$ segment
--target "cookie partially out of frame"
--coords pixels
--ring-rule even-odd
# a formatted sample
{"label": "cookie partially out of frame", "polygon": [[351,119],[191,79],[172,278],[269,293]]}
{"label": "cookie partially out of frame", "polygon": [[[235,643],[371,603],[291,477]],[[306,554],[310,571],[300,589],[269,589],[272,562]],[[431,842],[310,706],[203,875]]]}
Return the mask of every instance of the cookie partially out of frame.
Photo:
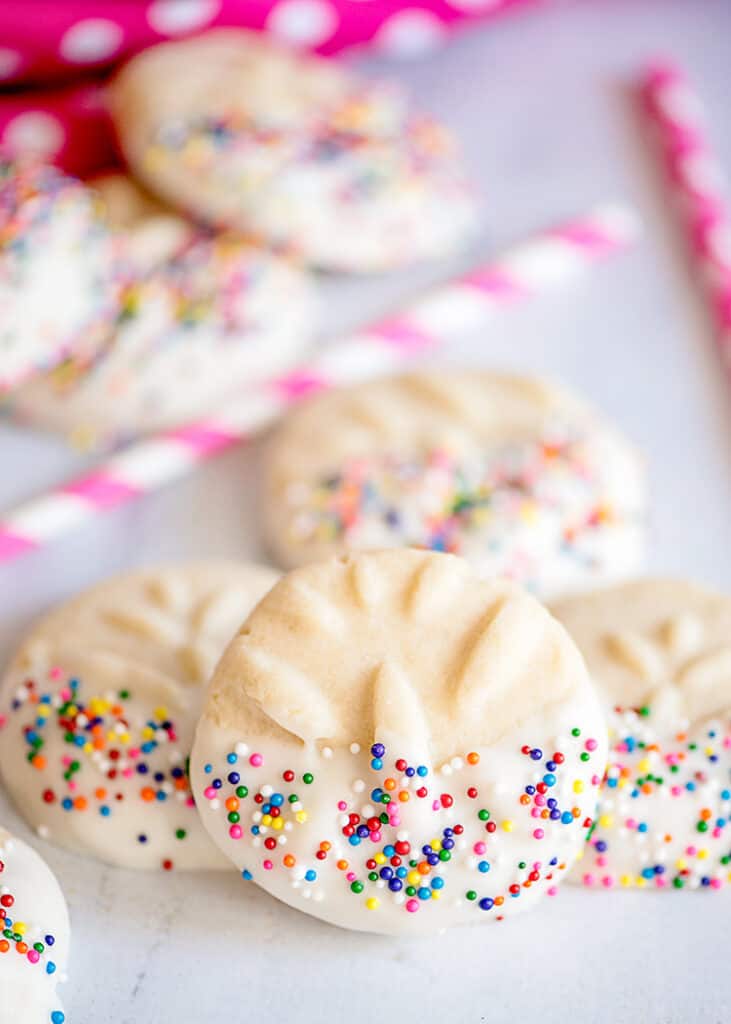
{"label": "cookie partially out of frame", "polygon": [[647,579],[558,602],[552,609],[578,643],[607,712],[610,730],[609,759],[594,830],[574,878],[593,888],[633,887],[657,890],[722,889],[731,882],[731,598],[687,580]]}
{"label": "cookie partially out of frame", "polygon": [[15,655],[0,689],[0,775],[19,812],[41,836],[59,845],[123,867],[157,869],[219,869],[224,863],[200,824],[189,786],[187,762],[206,682],[222,650],[246,614],[277,578],[269,569],[214,561],[143,570],[107,580],[56,608],[30,631]]}
{"label": "cookie partially out of frame", "polygon": [[463,560],[444,554],[399,550],[336,558],[292,572],[273,588],[238,631],[214,673],[196,735],[191,764],[192,785],[205,828],[245,877],[294,907],[343,927],[392,934],[430,932],[452,924],[497,920],[531,907],[557,884],[583,848],[605,762],[606,733],[602,714],[581,657],[565,631],[534,598],[505,582],[480,580]]}

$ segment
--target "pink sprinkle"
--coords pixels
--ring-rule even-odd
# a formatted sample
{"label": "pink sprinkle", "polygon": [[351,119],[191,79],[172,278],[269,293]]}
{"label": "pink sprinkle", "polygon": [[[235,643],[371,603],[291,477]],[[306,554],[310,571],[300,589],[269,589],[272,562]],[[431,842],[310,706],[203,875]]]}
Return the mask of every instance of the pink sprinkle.
{"label": "pink sprinkle", "polygon": [[584,874],[582,880],[584,885],[590,887],[594,885],[595,880],[593,875],[589,873]]}
{"label": "pink sprinkle", "polygon": [[229,834],[232,839],[237,840],[241,838],[243,833],[240,825],[232,825],[229,830]]}
{"label": "pink sprinkle", "polygon": [[40,955],[37,950],[33,949],[29,949],[27,953],[27,958],[30,962],[34,964],[38,962],[40,958]]}
{"label": "pink sprinkle", "polygon": [[534,802],[536,806],[541,807],[546,806],[546,797],[541,794],[536,794],[534,798]]}
{"label": "pink sprinkle", "polygon": [[[49,673],[49,677],[53,679],[57,679],[61,677],[63,673],[61,668],[59,666],[55,666],[50,669]],[[70,691],[66,690],[63,692],[67,693]]]}
{"label": "pink sprinkle", "polygon": [[418,901],[415,899],[408,899],[405,905],[406,910],[411,913],[415,913],[419,907]]}
{"label": "pink sprinkle", "polygon": [[534,818],[538,818],[542,815],[541,814],[540,810],[536,807],[534,806],[531,810],[531,816]]}
{"label": "pink sprinkle", "polygon": [[188,807],[194,807],[195,805],[194,799],[193,799],[192,795],[191,795],[186,798],[185,805]]}
{"label": "pink sprinkle", "polygon": [[432,808],[434,811],[438,811],[440,809],[441,805],[439,801],[435,800],[432,804]]}
{"label": "pink sprinkle", "polygon": [[370,837],[372,842],[376,843],[380,842],[381,838],[381,831],[376,831],[372,833],[371,832]]}
{"label": "pink sprinkle", "polygon": [[263,763],[264,759],[262,753],[252,753],[249,759],[249,763],[254,767],[260,767]]}
{"label": "pink sprinkle", "polygon": [[715,889],[721,889],[723,884],[721,879],[715,878],[711,880],[711,887]]}
{"label": "pink sprinkle", "polygon": [[714,827],[713,831],[712,832],[713,837],[718,838],[722,836],[722,829],[719,827]]}
{"label": "pink sprinkle", "polygon": [[593,775],[591,779],[591,784],[594,786],[599,786],[602,780],[601,777],[595,774],[596,775]]}
{"label": "pink sprinkle", "polygon": [[486,850],[486,844],[483,842],[478,842],[474,844],[473,849],[475,853],[479,855],[483,854]]}
{"label": "pink sprinkle", "polygon": [[655,884],[657,888],[663,888],[667,886],[667,879],[663,876],[659,875],[655,877]]}
{"label": "pink sprinkle", "polygon": [[678,797],[682,795],[683,791],[682,787],[675,785],[671,787],[671,793],[673,797]]}
{"label": "pink sprinkle", "polygon": [[586,750],[591,752],[597,749],[598,744],[596,739],[590,738],[586,740],[585,745]]}
{"label": "pink sprinkle", "polygon": [[351,882],[355,881],[357,877],[356,873],[352,872],[348,872],[346,875],[346,879],[350,882]]}
{"label": "pink sprinkle", "polygon": [[344,801],[339,801],[337,805],[339,810],[344,812],[347,808],[347,803]]}
{"label": "pink sprinkle", "polygon": [[610,876],[604,876],[602,879],[602,885],[606,888],[610,888],[613,886],[614,882],[613,878]]}
{"label": "pink sprinkle", "polygon": [[558,893],[558,889],[556,886],[552,886],[547,889],[547,895],[550,896],[556,896]]}
{"label": "pink sprinkle", "polygon": [[539,828],[534,830],[533,835],[535,839],[540,840],[544,837],[544,830]]}
{"label": "pink sprinkle", "polygon": [[596,858],[596,862],[598,867],[605,867],[607,863],[607,857],[602,855]]}
{"label": "pink sprinkle", "polygon": [[271,860],[267,860],[263,861],[263,868],[266,870],[272,870],[273,868],[273,864]]}
{"label": "pink sprinkle", "polygon": [[626,821],[626,827],[629,829],[636,829],[638,823],[637,823],[636,819],[632,818],[628,818]]}
{"label": "pink sprinkle", "polygon": [[209,800],[213,800],[217,795],[217,791],[211,785],[204,790],[204,797]]}
{"label": "pink sprinkle", "polygon": [[692,845],[686,848],[686,854],[689,856],[695,856],[697,850],[695,846]]}

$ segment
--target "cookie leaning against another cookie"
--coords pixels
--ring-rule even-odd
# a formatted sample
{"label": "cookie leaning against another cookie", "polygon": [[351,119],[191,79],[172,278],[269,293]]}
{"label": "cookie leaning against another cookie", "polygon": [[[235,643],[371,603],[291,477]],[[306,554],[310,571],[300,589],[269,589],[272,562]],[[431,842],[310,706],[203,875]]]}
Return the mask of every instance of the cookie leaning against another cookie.
{"label": "cookie leaning against another cookie", "polygon": [[230,645],[213,676],[194,742],[190,776],[203,823],[219,846],[244,875],[286,903],[343,927],[391,934],[429,932],[454,924],[494,920],[531,907],[557,884],[583,848],[605,762],[606,734],[603,717],[580,655],[564,630],[536,600],[505,582],[482,582],[464,561],[448,555],[404,550],[350,556],[297,570],[284,578],[255,609]]}
{"label": "cookie leaning against another cookie", "polygon": [[16,418],[32,425],[61,432],[82,449],[113,446],[149,432],[175,426],[213,412],[218,403],[264,380],[285,372],[302,358],[310,342],[316,304],[311,280],[296,267],[266,251],[232,237],[211,235],[158,208],[128,180],[119,175],[102,183],[110,229],[116,231],[127,260],[120,282],[120,313],[101,346],[88,358],[69,359],[55,371],[19,390],[14,400]]}
{"label": "cookie leaning against another cookie", "polygon": [[88,359],[100,343],[116,311],[116,249],[95,205],[92,194],[79,182],[63,175],[54,168],[32,162],[16,163],[0,157],[0,389],[0,394],[78,351]]}
{"label": "cookie leaning against another cookie", "polygon": [[56,879],[39,854],[24,842],[0,827],[0,1024],[63,1024],[65,1018],[57,992],[57,985],[64,982],[70,942],[70,925],[65,899]]}
{"label": "cookie leaning against another cookie", "polygon": [[575,871],[576,880],[597,888],[628,886],[654,889],[723,888],[731,882],[731,597],[684,580],[649,579],[559,602],[552,609],[579,645],[609,715],[610,753],[597,818],[585,856]]}
{"label": "cookie leaning against another cookie", "polygon": [[640,460],[627,440],[594,410],[563,389],[540,379],[491,372],[442,370],[380,380],[315,397],[289,414],[271,440],[266,467],[264,523],[269,545],[282,565],[289,567],[315,561],[335,552],[407,545],[460,554],[485,575],[504,575],[521,583],[540,595],[554,595],[596,583],[625,578],[638,570],[644,554],[645,479]]}
{"label": "cookie leaning against another cookie", "polygon": [[110,579],[58,607],[32,629],[15,655],[0,689],[0,774],[19,811],[39,834],[57,844],[123,867],[198,869],[223,867],[223,861],[202,829],[189,787],[187,761],[206,682],[218,658],[240,621],[273,584],[276,574],[262,567],[213,562],[193,563],[143,570]]}
{"label": "cookie leaning against another cookie", "polygon": [[133,58],[110,84],[109,100],[121,145],[133,172],[155,192],[208,223],[254,233],[276,246],[292,247],[307,262],[324,269],[364,272],[379,271],[447,254],[475,230],[475,204],[450,136],[434,119],[413,112],[401,93],[389,85],[362,83],[334,62],[285,50],[254,33],[222,28],[188,40],[160,44]]}

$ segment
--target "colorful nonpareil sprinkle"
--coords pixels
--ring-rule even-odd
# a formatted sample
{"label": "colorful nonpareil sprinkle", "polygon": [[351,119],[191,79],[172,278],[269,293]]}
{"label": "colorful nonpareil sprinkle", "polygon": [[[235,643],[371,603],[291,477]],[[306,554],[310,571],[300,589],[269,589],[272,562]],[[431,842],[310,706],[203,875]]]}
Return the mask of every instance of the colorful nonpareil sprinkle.
{"label": "colorful nonpareil sprinkle", "polygon": [[616,708],[611,717],[609,762],[602,789],[595,823],[589,835],[587,852],[578,869],[585,886],[609,889],[616,886],[661,889],[719,889],[731,883],[731,726],[728,721],[708,722],[689,731],[680,728],[675,731],[654,725],[652,705],[640,708]]}
{"label": "colorful nonpareil sprinkle", "polygon": [[[22,737],[18,755],[37,773],[37,781],[27,787],[27,799],[42,803],[48,812],[94,819],[94,828],[114,827],[115,820],[133,805],[135,812],[123,818],[127,830],[119,839],[140,846],[164,846],[171,854],[160,858],[160,866],[167,871],[174,867],[176,849],[186,842],[198,822],[188,778],[187,750],[182,749],[176,721],[166,707],[141,705],[129,689],[96,694],[92,686],[54,667],[43,680],[26,679],[11,698],[6,717],[0,717],[0,734],[7,743],[12,737]],[[41,826],[39,832],[49,834],[54,830]],[[38,817],[37,806],[32,816]]]}
{"label": "colorful nonpareil sprinkle", "polygon": [[[56,973],[57,966],[53,958],[53,947],[57,939],[52,931],[39,930],[35,926],[31,926],[18,916],[19,911],[16,907],[16,898],[12,890],[3,885],[3,875],[5,868],[2,848],[0,848],[0,955],[14,953],[25,958],[29,964],[36,966],[50,976]],[[38,931],[38,935],[33,934]]]}
{"label": "colorful nonpareil sprinkle", "polygon": [[621,507],[609,495],[617,492],[606,478],[601,452],[590,437],[581,437],[559,430],[541,440],[505,445],[469,459],[456,458],[446,451],[431,451],[422,460],[389,455],[357,458],[310,486],[303,483],[289,489],[290,541],[341,544],[358,549],[405,545],[458,554],[468,559],[482,572],[513,578],[541,593],[588,572],[615,571],[626,554],[627,538],[641,533],[641,518],[638,509]]}
{"label": "colorful nonpareil sprinkle", "polygon": [[[597,741],[583,738],[578,727],[551,753],[525,743],[496,762],[490,752],[467,751],[437,767],[393,756],[382,742],[363,750],[357,743],[343,749],[322,746],[317,761],[306,772],[293,764],[283,767],[265,752],[252,752],[244,742],[227,751],[221,766],[203,765],[203,810],[224,820],[228,842],[246,845],[244,875],[267,887],[270,876],[278,876],[307,900],[355,899],[367,913],[391,907],[411,916],[439,901],[504,917],[507,907],[532,887],[554,895],[556,883],[578,851],[577,830],[582,834],[593,825],[591,814],[604,765],[592,772],[586,762],[597,748]],[[504,776],[492,777],[499,763],[505,770]]]}

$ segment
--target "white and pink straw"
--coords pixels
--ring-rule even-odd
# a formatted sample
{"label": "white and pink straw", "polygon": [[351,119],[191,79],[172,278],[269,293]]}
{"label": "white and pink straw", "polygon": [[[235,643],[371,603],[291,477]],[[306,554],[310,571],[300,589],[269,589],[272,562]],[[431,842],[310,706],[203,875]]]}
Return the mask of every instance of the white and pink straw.
{"label": "white and pink straw", "polygon": [[504,256],[434,289],[399,313],[324,349],[312,363],[245,394],[215,415],[180,428],[168,430],[134,444],[103,462],[98,468],[19,507],[0,521],[0,564],[40,548],[105,510],[126,504],[192,471],[197,465],[237,443],[250,439],[306,395],[388,373],[405,365],[425,352],[442,347],[450,337],[481,328],[495,311],[507,305],[526,300],[569,279],[593,263],[631,244],[640,232],[636,214],[622,205],[601,205],[583,217],[544,232],[508,251]]}
{"label": "white and pink straw", "polygon": [[710,142],[703,105],[683,69],[674,62],[666,61],[652,64],[644,74],[641,87],[644,106],[653,125],[664,163],[667,179],[674,195],[715,327],[721,356],[727,369],[731,375],[731,216],[726,178]]}

